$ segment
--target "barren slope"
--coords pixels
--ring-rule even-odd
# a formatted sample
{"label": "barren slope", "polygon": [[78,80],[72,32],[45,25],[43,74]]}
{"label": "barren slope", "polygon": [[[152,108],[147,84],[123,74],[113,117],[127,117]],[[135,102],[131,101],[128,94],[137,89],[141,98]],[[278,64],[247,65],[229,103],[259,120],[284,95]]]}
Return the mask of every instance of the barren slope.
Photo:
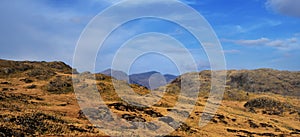
{"label": "barren slope", "polygon": [[[201,79],[203,85],[197,102],[194,109],[188,119],[183,121],[175,121],[182,124],[170,135],[179,136],[288,136],[300,136],[300,102],[297,97],[289,96],[283,96],[277,93],[285,92],[283,89],[292,88],[286,93],[299,93],[298,81],[299,73],[274,71],[262,70],[257,70],[253,71],[229,71],[228,85],[223,102],[220,105],[218,112],[206,126],[199,128],[198,122],[203,112],[207,98],[207,92],[211,86],[207,83],[210,80],[208,72],[202,72]],[[43,135],[50,136],[56,136],[60,135],[69,136],[106,136],[103,132],[88,121],[82,113],[77,103],[73,90],[71,77],[72,68],[61,62],[20,62],[0,60],[0,136],[39,136]],[[162,87],[160,90],[167,89],[167,93],[161,95],[159,91],[152,91],[153,95],[147,94],[151,91],[137,85],[129,85],[135,92],[142,96],[132,96],[133,101],[144,100],[149,100],[154,102],[153,107],[141,107],[131,105],[121,99],[115,92],[111,77],[99,74],[96,76],[99,93],[109,107],[111,111],[124,120],[150,122],[157,121],[161,123],[165,123],[169,128],[174,128],[173,121],[162,117],[172,112],[184,115],[187,115],[186,109],[192,105],[187,97],[183,97],[186,101],[180,104],[181,108],[173,108],[178,98],[179,82],[180,78],[176,79],[173,83],[168,85],[167,88]],[[277,81],[279,86],[269,85],[270,92],[263,92],[257,93],[256,90],[263,86],[267,86],[271,81],[275,77],[286,82]],[[109,119],[109,114],[92,109],[87,112],[94,112],[89,116],[96,119],[104,116]],[[92,74],[85,73],[79,75],[87,75],[86,84],[82,88],[88,87]],[[248,87],[243,84],[248,82],[249,85],[258,85],[258,88],[253,88],[253,93]],[[154,133],[158,125],[152,124],[148,129]],[[116,80],[116,84],[123,86],[124,82]],[[249,78],[259,78],[262,80],[254,80],[250,82]],[[154,101],[154,96],[163,98]],[[288,83],[287,87],[279,88]],[[290,85],[295,86],[291,88]],[[133,135],[129,133],[126,135]]]}

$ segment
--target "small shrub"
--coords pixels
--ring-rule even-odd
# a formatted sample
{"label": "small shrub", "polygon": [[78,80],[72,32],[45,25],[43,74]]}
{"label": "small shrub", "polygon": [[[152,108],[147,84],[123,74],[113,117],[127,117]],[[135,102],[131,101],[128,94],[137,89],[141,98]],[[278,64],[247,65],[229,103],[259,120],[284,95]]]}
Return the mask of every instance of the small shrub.
{"label": "small shrub", "polygon": [[53,71],[44,69],[35,68],[37,69],[28,70],[30,71],[26,73],[27,75],[27,76],[35,78],[41,80],[46,80],[56,75],[57,74]]}
{"label": "small shrub", "polygon": [[224,93],[224,98],[225,100],[240,101],[245,101],[249,99],[249,94],[243,91],[239,90],[231,90],[233,91],[228,91]]}
{"label": "small shrub", "polygon": [[58,77],[55,79],[50,81],[49,84],[46,85],[46,90],[51,93],[58,94],[62,94],[66,93],[73,92],[72,79],[71,77]]}
{"label": "small shrub", "polygon": [[263,114],[274,115],[279,115],[283,114],[284,111],[291,111],[293,108],[293,106],[287,103],[284,103],[272,98],[266,97],[258,97],[260,98],[256,98],[249,101],[245,104],[244,103],[244,107],[249,108],[250,110],[255,108],[262,109],[263,109],[262,112]]}

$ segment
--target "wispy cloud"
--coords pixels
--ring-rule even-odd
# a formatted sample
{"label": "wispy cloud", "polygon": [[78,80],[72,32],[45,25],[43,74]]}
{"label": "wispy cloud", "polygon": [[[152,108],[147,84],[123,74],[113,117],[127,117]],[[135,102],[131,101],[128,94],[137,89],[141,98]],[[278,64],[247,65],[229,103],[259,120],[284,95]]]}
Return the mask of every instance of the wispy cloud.
{"label": "wispy cloud", "polygon": [[267,38],[258,38],[260,39],[246,40],[231,40],[225,39],[222,41],[226,42],[230,42],[240,45],[255,46],[259,45],[263,45],[271,41]]}
{"label": "wispy cloud", "polygon": [[199,5],[203,4],[202,1],[196,0],[179,0],[182,2],[186,4],[194,6],[192,5]]}
{"label": "wispy cloud", "polygon": [[[61,60],[71,64],[76,44],[80,35],[84,28],[93,17],[106,8],[123,0],[110,0],[68,1],[46,0],[42,1],[38,0],[22,1],[15,2],[8,0],[2,0],[0,3],[0,50],[0,58],[22,60]],[[227,5],[228,1],[190,0],[179,0],[193,7],[207,18],[220,37],[226,37],[231,39],[223,39],[224,45],[229,45],[222,53],[229,54],[240,58],[230,58],[239,64],[243,64],[242,56],[246,56],[243,51],[249,47],[254,47],[260,50],[259,46],[271,47],[280,50],[287,50],[297,58],[299,49],[300,32],[297,27],[299,20],[271,14],[263,7],[257,5],[263,4],[267,1],[266,6],[270,9],[282,14],[299,17],[299,0],[267,0],[258,2],[248,1],[232,1],[233,5]],[[116,33],[112,33],[111,38],[106,39],[106,44],[101,53],[98,52],[99,57],[97,66],[105,68],[109,66],[114,55],[123,43],[136,35],[147,32],[159,32],[170,35],[183,43],[192,55],[200,59],[207,58],[205,54],[197,42],[191,38],[191,36],[181,29],[177,29],[168,25],[162,25],[158,23],[137,22],[128,27],[118,27]],[[172,5],[168,6],[161,6],[151,6],[130,11],[130,13],[122,15],[118,10],[111,14],[106,16],[102,16],[102,21],[98,26],[94,26],[91,30],[96,30],[100,28],[100,33],[92,32],[91,40],[97,40],[101,37],[106,37],[106,32],[105,24],[116,24],[119,18],[126,18],[138,13],[154,13],[161,15],[160,9],[168,9],[172,10]],[[185,12],[176,8],[174,14],[164,15],[177,20],[183,20],[192,24],[199,24],[194,22],[195,17],[189,12]],[[175,55],[179,58],[185,59],[181,54],[187,51],[170,47],[163,51],[170,55]],[[138,6],[142,3],[152,3],[160,1],[148,1],[136,0],[125,6],[130,7]],[[216,44],[203,41],[202,45],[209,48]],[[137,46],[127,52],[129,54],[135,50],[149,50]],[[92,53],[96,52],[96,50],[89,49],[88,46],[84,46],[82,50]],[[148,37],[142,43],[152,43],[156,40]],[[208,67],[207,63],[201,61],[197,67]],[[157,43],[162,47],[169,43],[159,43],[159,38]],[[166,68],[169,66],[162,63],[158,66]],[[82,56],[83,63],[89,59],[84,56]],[[166,0],[161,0],[162,4],[168,4]],[[271,48],[261,48],[266,52]],[[272,56],[277,57],[277,53],[272,53]],[[288,38],[292,33],[296,33],[292,37]],[[152,61],[160,61],[158,57]],[[282,33],[274,33],[274,30]],[[254,36],[258,39],[250,39]],[[243,45],[239,47],[233,47],[237,45]],[[88,41],[86,45],[92,44]],[[184,67],[190,64],[183,64]],[[269,37],[277,37],[275,39]],[[126,60],[122,63],[126,64]],[[266,61],[260,58],[259,60]],[[256,59],[260,57],[253,57]]]}
{"label": "wispy cloud", "polygon": [[[164,35],[157,33],[147,33],[149,34],[144,34],[136,37],[127,42],[127,43],[120,48],[118,49],[117,53],[113,56],[114,60],[112,61],[114,65],[113,66],[114,69],[123,70],[123,71],[127,71],[128,65],[131,65],[134,61],[138,59],[138,57],[144,55],[148,53],[153,53],[161,55],[159,56],[164,56],[171,60],[179,68],[182,73],[191,71],[195,70],[197,66],[195,59],[188,49],[187,49],[177,41],[166,35]],[[157,66],[162,66],[166,64],[157,64],[160,62],[161,58],[158,56],[154,58],[147,58],[149,59],[144,61],[148,63],[150,59],[152,61],[150,62],[155,62]],[[149,67],[149,68],[154,65],[151,63]],[[189,66],[194,66],[194,69],[193,67]]]}
{"label": "wispy cloud", "polygon": [[223,53],[227,54],[225,53],[229,54],[233,54],[240,53],[242,51],[233,49],[231,50],[223,50]]}
{"label": "wispy cloud", "polygon": [[300,17],[300,1],[298,0],[267,0],[266,5],[267,8],[272,10],[278,13],[285,15],[291,16]]}
{"label": "wispy cloud", "polygon": [[[39,0],[13,2],[6,0],[2,0],[0,6],[0,15],[1,19],[0,26],[0,44],[1,48],[0,53],[0,58],[6,58],[20,60],[63,60],[70,64],[72,60],[73,53],[76,43],[81,31],[91,18],[91,13],[78,12],[77,9],[73,9],[68,7],[55,7],[56,3],[48,3],[53,1],[37,1]],[[85,6],[89,6],[87,2]]]}
{"label": "wispy cloud", "polygon": [[234,27],[238,33],[245,33],[253,31],[259,29],[266,27],[272,27],[277,26],[283,23],[280,21],[268,19],[260,19],[260,20],[253,23],[249,25],[250,24],[246,25],[248,24],[239,25],[235,25]]}
{"label": "wispy cloud", "polygon": [[243,39],[244,40],[234,40],[224,39],[221,41],[229,43],[233,43],[237,45],[246,46],[267,46],[276,48],[282,50],[287,50],[300,49],[300,45],[299,38],[295,37],[291,37],[293,38],[281,39],[275,39],[263,38],[247,40]]}

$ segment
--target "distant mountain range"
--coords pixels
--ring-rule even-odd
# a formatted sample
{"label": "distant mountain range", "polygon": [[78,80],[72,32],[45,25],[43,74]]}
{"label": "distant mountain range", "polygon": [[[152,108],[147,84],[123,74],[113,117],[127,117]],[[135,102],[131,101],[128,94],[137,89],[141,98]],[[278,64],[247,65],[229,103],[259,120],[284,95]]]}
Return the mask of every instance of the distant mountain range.
{"label": "distant mountain range", "polygon": [[147,87],[149,89],[155,89],[161,86],[163,86],[169,83],[175,79],[176,79],[177,76],[172,75],[168,74],[163,75],[160,73],[155,71],[151,71],[149,72],[141,73],[137,74],[133,74],[129,76],[130,82],[130,83],[135,84],[141,85]]}
{"label": "distant mountain range", "polygon": [[116,70],[108,69],[99,73],[116,78],[118,80],[124,80],[131,84],[135,84],[143,86],[148,88],[149,89],[155,89],[161,86],[163,86],[171,82],[178,77],[170,74],[166,74],[164,75],[159,72],[155,71],[146,72],[142,73],[134,74],[128,76],[125,72]]}

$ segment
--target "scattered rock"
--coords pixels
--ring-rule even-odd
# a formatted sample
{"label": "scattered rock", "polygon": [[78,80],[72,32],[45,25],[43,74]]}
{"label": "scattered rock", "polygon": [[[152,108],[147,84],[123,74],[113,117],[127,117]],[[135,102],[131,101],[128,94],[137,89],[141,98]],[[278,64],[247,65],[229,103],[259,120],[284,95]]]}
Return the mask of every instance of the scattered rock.
{"label": "scattered rock", "polygon": [[251,128],[258,128],[259,126],[252,121],[253,120],[248,120],[248,122]]}
{"label": "scattered rock", "polygon": [[272,128],[273,126],[269,124],[265,123],[260,123],[260,126],[263,127],[268,127]]}
{"label": "scattered rock", "polygon": [[146,128],[150,130],[155,130],[159,129],[159,126],[158,126],[151,122],[147,122],[149,123],[146,123]]}
{"label": "scattered rock", "polygon": [[1,72],[7,75],[11,74],[15,72],[15,69],[9,68],[2,68],[0,71]]}
{"label": "scattered rock", "polygon": [[112,107],[117,110],[124,111],[134,111],[134,109],[130,106],[128,106],[128,104],[117,102],[119,103],[114,103],[107,105],[110,107]]}
{"label": "scattered rock", "polygon": [[275,132],[282,132],[282,130],[280,130],[280,129],[276,127],[275,130]]}
{"label": "scattered rock", "polygon": [[186,131],[191,131],[191,127],[186,124],[187,123],[179,122],[175,121],[172,117],[166,116],[164,117],[162,117],[158,119],[158,120],[168,124],[168,125],[177,130]]}
{"label": "scattered rock", "polygon": [[154,110],[144,110],[144,112],[152,117],[156,118],[157,117],[162,117],[163,115],[161,113],[153,111]]}
{"label": "scattered rock", "polygon": [[[64,132],[61,126],[63,124],[68,124],[63,120],[61,119],[51,115],[42,113],[40,112],[36,112],[38,113],[30,113],[19,116],[11,116],[7,117],[10,123],[17,125],[9,130],[5,130],[7,131],[3,134],[10,136],[12,131],[18,134],[20,134],[18,135],[14,134],[11,136],[19,136],[21,134],[24,134],[20,136],[31,136],[38,133],[39,134],[43,134],[53,132],[57,133],[61,133]],[[6,129],[1,129],[4,130]]]}
{"label": "scattered rock", "polygon": [[128,114],[124,114],[123,113],[122,118],[128,120],[126,121],[139,122],[145,122],[147,121],[143,118],[139,116],[137,116],[134,114],[135,115]]}
{"label": "scattered rock", "polygon": [[253,113],[257,113],[255,109],[252,107],[250,107],[249,110],[249,112]]}
{"label": "scattered rock", "polygon": [[33,84],[25,87],[28,89],[33,89],[37,87],[37,86]]}
{"label": "scattered rock", "polygon": [[101,120],[108,121],[112,121],[113,119],[112,115],[110,113],[109,109],[102,107],[97,108],[99,109],[93,108],[86,108],[81,111],[79,115],[81,116],[79,117],[83,117],[85,113],[85,116],[90,118],[94,120]]}
{"label": "scattered rock", "polygon": [[234,122],[236,122],[237,119],[235,118],[230,119]]}
{"label": "scattered rock", "polygon": [[2,91],[9,91],[9,88],[2,88]]}
{"label": "scattered rock", "polygon": [[297,113],[297,111],[293,110],[295,111],[291,111],[289,114],[291,115]]}
{"label": "scattered rock", "polygon": [[207,113],[205,111],[202,115],[201,119],[208,121],[210,121],[214,116],[215,115],[211,113]]}
{"label": "scattered rock", "polygon": [[26,83],[32,83],[33,81],[33,80],[26,78],[22,79],[19,80]]}
{"label": "scattered rock", "polygon": [[234,133],[238,132],[238,130],[232,129],[226,129],[228,133],[229,132],[233,132]]}
{"label": "scattered rock", "polygon": [[5,81],[3,82],[0,83],[0,84],[4,84],[8,85],[12,83]]}
{"label": "scattered rock", "polygon": [[263,114],[272,115],[281,115],[283,112],[283,110],[278,110],[270,109],[266,109],[268,110],[263,110],[262,112]]}
{"label": "scattered rock", "polygon": [[[215,118],[219,119],[219,121],[225,124],[229,124],[228,123],[225,119],[225,116],[221,114],[217,114],[216,113]],[[213,123],[215,119],[213,117],[212,119]]]}
{"label": "scattered rock", "polygon": [[72,74],[72,70],[75,74],[77,72],[76,69],[73,69],[68,65],[63,62],[57,61],[53,62],[47,62],[46,61],[45,66],[54,70],[58,72],[64,73],[67,74]]}
{"label": "scattered rock", "polygon": [[17,137],[21,137],[25,136],[24,133],[20,133],[20,131],[15,131],[11,129],[4,127],[1,126],[0,129],[0,135],[1,137],[12,136]]}
{"label": "scattered rock", "polygon": [[44,69],[39,68],[35,68],[30,70],[28,71],[30,72],[25,73],[28,75],[26,76],[37,78],[35,79],[42,80],[46,80],[56,75],[56,72],[52,71],[54,70]]}
{"label": "scattered rock", "polygon": [[178,129],[182,131],[190,131],[191,129],[192,128],[185,123],[181,122],[180,123],[180,127]]}
{"label": "scattered rock", "polygon": [[167,109],[167,111],[169,111],[184,117],[188,117],[189,116],[189,112],[183,110],[171,109]]}
{"label": "scattered rock", "polygon": [[213,118],[212,121],[212,122],[217,123],[219,122],[217,120]]}
{"label": "scattered rock", "polygon": [[146,114],[150,116],[156,118],[156,117],[160,117],[164,116],[162,114],[151,109],[147,107],[143,107],[136,105],[137,106],[130,105],[126,103],[116,102],[118,103],[114,103],[107,105],[111,108],[115,108],[114,109],[122,111],[137,112],[141,112]]}
{"label": "scattered rock", "polygon": [[300,134],[300,132],[298,132],[294,131],[290,133],[291,135],[296,134]]}
{"label": "scattered rock", "polygon": [[258,133],[252,132],[245,130],[244,130],[228,129],[230,128],[226,129],[228,131],[226,132],[239,133],[243,133],[247,135],[245,136],[249,136],[252,137],[254,135],[263,136],[267,136],[274,137],[278,135],[271,133]]}
{"label": "scattered rock", "polygon": [[221,119],[225,119],[225,116],[220,114],[216,114],[216,117],[221,120]]}
{"label": "scattered rock", "polygon": [[84,132],[88,132],[88,130],[78,127],[74,125],[69,125],[69,129],[72,131]]}
{"label": "scattered rock", "polygon": [[274,137],[278,135],[271,133],[256,133],[256,135],[263,136],[265,136]]}
{"label": "scattered rock", "polygon": [[219,120],[224,124],[228,124],[228,122],[224,120]]}
{"label": "scattered rock", "polygon": [[65,103],[58,104],[58,106],[66,106],[70,103],[67,102]]}
{"label": "scattered rock", "polygon": [[71,77],[67,77],[63,76],[65,77],[56,77],[56,79],[50,81],[49,84],[46,85],[46,90],[49,92],[56,94],[63,94],[71,92],[73,92],[72,79]]}
{"label": "scattered rock", "polygon": [[264,97],[259,97],[261,98],[256,98],[251,100],[247,102],[244,106],[245,107],[251,109],[248,111],[253,112],[254,112],[254,108],[263,109],[265,110],[261,111],[264,113],[262,114],[275,115],[282,115],[285,110],[290,111],[293,107],[293,106],[287,103],[283,103],[279,101],[272,98]]}
{"label": "scattered rock", "polygon": [[269,119],[272,121],[276,123],[280,122],[279,121],[275,119]]}
{"label": "scattered rock", "polygon": [[169,123],[175,120],[171,117],[167,116],[159,118],[159,120],[165,122],[165,123]]}
{"label": "scattered rock", "polygon": [[249,101],[243,106],[247,108],[253,107],[256,108],[275,108],[273,107],[278,108],[287,107],[291,107],[291,106],[287,104],[283,104],[283,103],[274,99],[266,97],[259,97],[261,98],[256,98]]}
{"label": "scattered rock", "polygon": [[175,121],[170,121],[172,122],[168,123],[167,124],[174,129],[179,129],[180,128],[180,124],[182,123]]}
{"label": "scattered rock", "polygon": [[83,111],[81,110],[79,110],[78,113],[78,117],[76,118],[83,119],[87,119]]}

